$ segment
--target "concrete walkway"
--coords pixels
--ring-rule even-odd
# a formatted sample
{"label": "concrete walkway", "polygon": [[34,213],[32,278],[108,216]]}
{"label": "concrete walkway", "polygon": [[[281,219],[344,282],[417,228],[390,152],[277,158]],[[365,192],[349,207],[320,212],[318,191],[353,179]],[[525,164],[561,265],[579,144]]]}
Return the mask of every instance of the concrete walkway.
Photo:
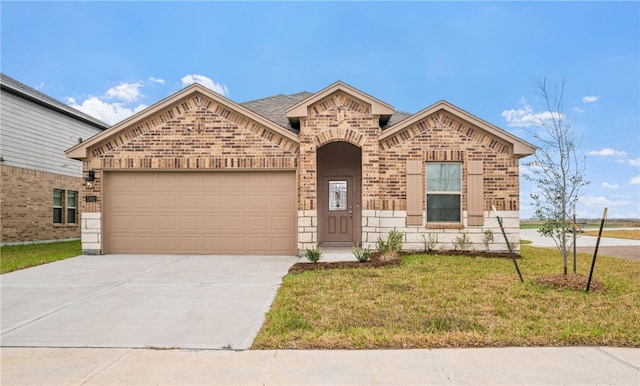
{"label": "concrete walkway", "polygon": [[173,350],[166,351],[138,349],[51,349],[3,348],[1,352],[1,385],[205,385],[519,385],[638,385],[640,381],[640,349],[601,347],[544,348],[488,348],[466,349],[328,351],[278,351]]}

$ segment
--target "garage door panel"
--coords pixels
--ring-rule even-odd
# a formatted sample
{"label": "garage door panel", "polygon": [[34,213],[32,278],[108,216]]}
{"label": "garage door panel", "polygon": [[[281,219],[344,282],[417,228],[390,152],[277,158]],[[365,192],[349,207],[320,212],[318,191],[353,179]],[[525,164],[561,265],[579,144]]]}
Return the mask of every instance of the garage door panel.
{"label": "garage door panel", "polygon": [[200,209],[202,205],[201,200],[201,196],[196,194],[185,194],[177,198],[177,208],[180,209],[190,210],[191,209]]}
{"label": "garage door panel", "polygon": [[235,194],[230,194],[226,195],[224,200],[225,204],[225,207],[230,210],[241,210],[245,208],[246,206],[246,197],[237,195],[237,193]]}
{"label": "garage door panel", "polygon": [[271,219],[271,229],[283,231],[293,231],[293,229],[294,223],[292,222],[290,217],[284,216],[273,216]]}
{"label": "garage door panel", "polygon": [[270,224],[269,217],[267,216],[254,216],[250,219],[249,224],[249,229],[253,232],[268,232],[270,228]]}
{"label": "garage door panel", "polygon": [[105,172],[105,212],[103,216],[105,224],[105,253],[189,253],[212,254],[295,254],[297,228],[296,181],[294,172],[172,172]]}

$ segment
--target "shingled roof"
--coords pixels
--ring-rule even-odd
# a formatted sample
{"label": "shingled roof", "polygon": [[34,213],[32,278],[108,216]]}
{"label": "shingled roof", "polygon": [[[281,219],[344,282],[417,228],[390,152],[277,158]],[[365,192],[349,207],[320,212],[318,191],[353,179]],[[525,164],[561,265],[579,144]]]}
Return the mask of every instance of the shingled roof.
{"label": "shingled roof", "polygon": [[33,102],[90,124],[102,130],[109,128],[110,125],[88,115],[33,88],[10,77],[3,73],[0,73],[0,87],[8,92],[19,95]]}
{"label": "shingled roof", "polygon": [[[239,103],[244,107],[297,134],[299,133],[299,128],[293,126],[285,114],[286,110],[298,103],[315,94],[305,91],[294,94],[288,95],[281,94],[256,100]],[[382,131],[388,128],[411,116],[411,114],[405,112],[395,111],[387,123],[382,127]]]}

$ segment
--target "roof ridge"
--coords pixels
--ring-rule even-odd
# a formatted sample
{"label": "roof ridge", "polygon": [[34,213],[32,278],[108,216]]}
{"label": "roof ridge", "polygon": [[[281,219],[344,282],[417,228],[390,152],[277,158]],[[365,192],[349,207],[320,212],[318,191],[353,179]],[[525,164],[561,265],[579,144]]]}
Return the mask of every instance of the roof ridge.
{"label": "roof ridge", "polygon": [[80,118],[104,129],[110,127],[110,125],[77,109],[76,109],[61,101],[41,92],[36,89],[5,74],[0,72],[0,84],[4,86],[19,92],[28,98],[33,99],[41,103],[48,104],[49,106],[67,113],[68,114],[72,114]]}

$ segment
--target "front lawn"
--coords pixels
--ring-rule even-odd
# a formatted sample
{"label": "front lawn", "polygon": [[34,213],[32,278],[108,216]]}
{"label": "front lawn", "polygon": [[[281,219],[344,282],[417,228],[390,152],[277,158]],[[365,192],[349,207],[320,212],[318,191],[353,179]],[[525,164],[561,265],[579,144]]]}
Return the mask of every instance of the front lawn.
{"label": "front lawn", "polygon": [[[605,292],[593,293],[552,288],[537,281],[538,276],[562,272],[562,262],[556,250],[526,246],[521,249],[522,258],[518,260],[525,282],[520,284],[511,259],[421,255],[404,256],[401,266],[372,269],[355,268],[304,272],[285,276],[266,320],[253,345],[253,349],[327,349],[420,348],[445,347],[598,345],[640,347],[640,263],[624,259],[599,256],[594,275],[606,288]],[[578,273],[588,277],[591,259],[588,254],[578,254]]]}
{"label": "front lawn", "polygon": [[4,274],[9,272],[55,261],[77,256],[82,253],[80,240],[71,241],[21,245],[14,245],[2,246],[0,249],[0,273]]}

